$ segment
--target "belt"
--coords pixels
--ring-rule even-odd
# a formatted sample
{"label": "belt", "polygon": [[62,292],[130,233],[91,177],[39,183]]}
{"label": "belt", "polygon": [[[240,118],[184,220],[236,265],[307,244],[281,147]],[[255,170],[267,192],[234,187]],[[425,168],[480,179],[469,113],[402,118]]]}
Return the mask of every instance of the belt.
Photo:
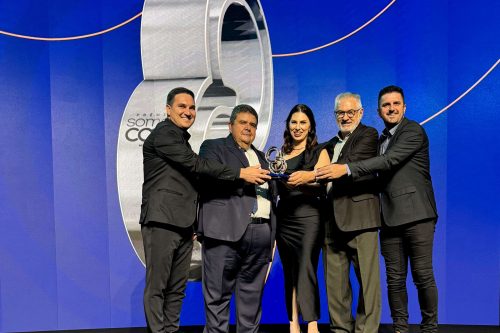
{"label": "belt", "polygon": [[270,219],[266,218],[255,217],[251,217],[250,225],[251,224],[262,224],[269,223],[270,221]]}

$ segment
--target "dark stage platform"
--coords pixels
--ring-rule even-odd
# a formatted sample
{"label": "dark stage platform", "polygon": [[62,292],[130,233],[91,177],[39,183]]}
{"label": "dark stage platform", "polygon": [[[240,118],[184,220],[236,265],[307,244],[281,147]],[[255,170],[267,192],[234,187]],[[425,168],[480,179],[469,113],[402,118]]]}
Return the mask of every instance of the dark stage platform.
{"label": "dark stage platform", "polygon": [[[439,333],[500,333],[500,326],[483,326],[461,325],[439,325]],[[146,329],[143,327],[136,327],[134,328],[97,329],[87,330],[74,330],[52,331],[39,331],[37,332],[52,333],[146,333]],[[288,325],[283,325],[261,325],[260,333],[288,333]],[[181,328],[180,333],[203,333],[203,326],[186,326]],[[379,333],[393,333],[390,325],[384,324],[379,328]],[[411,325],[410,329],[410,333],[418,333],[419,331],[418,325]],[[329,331],[327,325],[320,325],[320,332],[326,333]],[[232,326],[229,333],[234,333],[236,327]]]}

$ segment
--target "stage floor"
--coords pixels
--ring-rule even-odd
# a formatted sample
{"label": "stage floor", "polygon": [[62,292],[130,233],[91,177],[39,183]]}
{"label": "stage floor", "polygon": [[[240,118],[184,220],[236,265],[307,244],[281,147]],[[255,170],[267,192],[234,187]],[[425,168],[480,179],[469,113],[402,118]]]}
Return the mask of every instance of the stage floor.
{"label": "stage floor", "polygon": [[[460,325],[439,325],[439,333],[500,333],[500,326],[482,326]],[[80,330],[48,331],[39,331],[37,332],[52,333],[146,333],[146,329],[143,327],[137,327],[135,328],[126,328],[104,329]],[[288,325],[283,325],[261,325],[259,333],[288,333]],[[203,333],[203,326],[187,326],[185,327],[181,327],[180,333]],[[390,325],[384,324],[380,326],[379,333],[393,333]],[[418,325],[411,325],[410,329],[410,333],[418,333],[419,331]],[[327,325],[320,325],[320,332],[325,333],[329,332]],[[231,325],[230,333],[235,333],[235,327]]]}

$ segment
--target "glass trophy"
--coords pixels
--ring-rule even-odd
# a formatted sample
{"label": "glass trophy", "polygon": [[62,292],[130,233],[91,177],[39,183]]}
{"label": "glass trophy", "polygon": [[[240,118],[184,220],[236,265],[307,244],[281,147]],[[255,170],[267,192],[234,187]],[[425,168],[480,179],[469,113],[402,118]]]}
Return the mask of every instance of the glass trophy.
{"label": "glass trophy", "polygon": [[282,150],[274,146],[268,149],[265,155],[266,160],[269,164],[269,169],[271,172],[269,175],[274,179],[278,179],[283,181],[287,181],[289,177],[285,172],[287,168],[287,164],[283,154]]}

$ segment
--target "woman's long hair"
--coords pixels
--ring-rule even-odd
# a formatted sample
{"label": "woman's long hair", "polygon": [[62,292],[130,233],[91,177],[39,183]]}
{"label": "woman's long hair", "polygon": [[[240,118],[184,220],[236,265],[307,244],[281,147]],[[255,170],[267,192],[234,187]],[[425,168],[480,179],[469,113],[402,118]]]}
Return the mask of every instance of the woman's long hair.
{"label": "woman's long hair", "polygon": [[293,139],[290,130],[289,125],[292,115],[297,112],[301,112],[305,114],[308,118],[310,122],[310,128],[307,136],[305,149],[307,153],[314,147],[318,144],[316,132],[316,124],[313,112],[307,105],[303,104],[297,104],[290,111],[286,120],[286,127],[284,133],[284,143],[282,149],[285,154],[290,154],[293,149]]}

